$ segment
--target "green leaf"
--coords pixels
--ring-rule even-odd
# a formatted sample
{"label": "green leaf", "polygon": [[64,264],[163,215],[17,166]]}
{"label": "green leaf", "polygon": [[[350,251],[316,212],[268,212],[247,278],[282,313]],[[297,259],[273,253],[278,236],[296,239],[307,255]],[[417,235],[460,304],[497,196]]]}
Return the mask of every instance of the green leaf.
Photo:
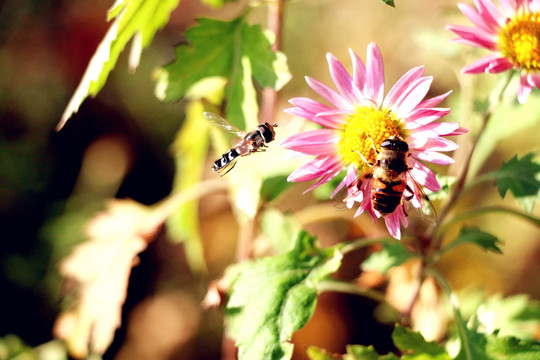
{"label": "green leaf", "polygon": [[384,274],[392,267],[401,265],[408,260],[416,256],[416,255],[407,250],[404,244],[400,241],[382,242],[383,249],[373,253],[362,263],[362,269],[365,271],[378,271]]}
{"label": "green leaf", "polygon": [[315,346],[309,346],[306,350],[307,357],[311,360],[337,360],[341,358],[339,357],[335,357],[328,353],[326,350],[319,348]]}
{"label": "green leaf", "polygon": [[455,360],[464,360],[468,359],[479,360],[491,360],[495,359],[514,360],[529,360],[538,359],[540,352],[540,342],[529,340],[519,339],[515,337],[502,337],[495,334],[489,335],[478,333],[467,329],[468,336],[471,341],[470,353],[467,355],[462,348]]}
{"label": "green leaf", "polygon": [[[190,188],[200,182],[204,171],[205,160],[208,150],[209,137],[207,120],[203,117],[204,107],[201,101],[191,101],[186,108],[186,118],[176,137],[173,147],[176,165],[176,170],[173,188],[173,193],[178,193]],[[187,260],[192,270],[199,273],[206,271],[206,267],[200,229],[198,212],[199,200],[193,200],[179,207],[167,220],[168,233],[173,241],[184,242]]]}
{"label": "green leaf", "polygon": [[[540,97],[538,93],[533,92],[525,104],[518,104],[507,102],[501,104],[497,111],[493,114],[480,138],[473,155],[467,177],[467,182],[473,179],[478,173],[482,166],[484,166],[491,153],[499,146],[501,142],[513,135],[528,128],[536,126],[538,122],[537,110],[540,105]],[[515,93],[511,96],[515,99]],[[536,132],[536,129],[531,130]]]}
{"label": "green leaf", "polygon": [[513,337],[508,337],[488,336],[487,352],[491,359],[519,360],[538,359],[540,356],[540,342],[520,339]]}
{"label": "green leaf", "polygon": [[485,335],[469,329],[465,328],[462,336],[467,339],[467,347],[465,347],[461,344],[460,350],[455,360],[492,360],[487,353],[487,340]]}
{"label": "green leaf", "polygon": [[333,249],[319,249],[314,246],[315,239],[303,231],[296,236],[291,250],[283,254],[258,260],[254,262],[239,264],[232,282],[226,309],[228,330],[231,336],[235,338],[239,351],[239,359],[290,359],[294,347],[290,341],[292,334],[306,324],[312,315],[315,308],[317,297],[316,284],[339,268],[342,257],[341,253]]}
{"label": "green leaf", "polygon": [[433,201],[445,199],[449,194],[452,187],[453,187],[457,180],[455,176],[451,176],[441,175],[437,174],[436,177],[441,187],[437,192],[433,192],[425,188],[425,192],[429,199],[429,200]]}
{"label": "green leaf", "polygon": [[479,246],[487,251],[492,251],[498,253],[502,253],[501,249],[498,246],[501,242],[494,236],[488,233],[484,232],[477,228],[470,228],[465,227],[461,231],[457,238],[455,239],[443,249],[441,250],[441,254],[460,244],[468,243],[473,244]]}
{"label": "green leaf", "polygon": [[401,358],[409,360],[419,359],[426,360],[430,359],[437,360],[449,360],[451,359],[445,349],[434,342],[428,342],[423,338],[421,334],[396,324],[392,337],[395,345],[404,353],[407,353]]}
{"label": "green leaf", "polygon": [[540,163],[533,160],[534,154],[530,153],[518,159],[517,155],[507,162],[504,162],[499,170],[491,174],[495,179],[495,184],[498,188],[500,196],[504,198],[509,189],[518,203],[527,213],[531,213],[535,203],[540,197]]}
{"label": "green leaf", "polygon": [[133,71],[138,65],[142,49],[150,44],[156,32],[167,23],[171,12],[177,7],[180,0],[117,0],[108,13],[108,21],[114,20],[90,61],[81,81],[74,93],[63,114],[57,128],[62,128],[66,121],[77,111],[84,100],[89,96],[94,97],[103,87],[110,73],[114,68],[120,54],[124,49],[127,43],[133,38],[133,42],[130,57],[130,66]]}
{"label": "green leaf", "polygon": [[382,356],[378,355],[373,346],[351,345],[347,345],[347,354],[343,355],[343,360],[395,360],[400,359],[394,354],[390,353]]}
{"label": "green leaf", "polygon": [[275,208],[266,208],[261,215],[261,229],[262,231],[268,239],[273,248],[276,253],[281,253],[290,248],[291,239],[293,239],[293,235],[299,232],[300,227],[293,217],[293,216],[286,214]]}
{"label": "green leaf", "polygon": [[261,87],[270,87],[279,90],[290,78],[285,56],[281,53],[272,51],[273,36],[263,31],[259,25],[250,26],[242,16],[229,22],[204,18],[198,20],[199,24],[187,30],[185,35],[190,45],[181,45],[176,48],[176,60],[156,72],[156,96],[165,101],[175,101],[181,99],[192,85],[205,77],[216,76],[226,77],[229,81],[226,91],[226,99],[228,104],[227,119],[241,129],[245,128],[248,109],[242,108],[244,100],[253,101],[254,86],[251,80],[247,79],[247,75],[251,75]]}
{"label": "green leaf", "polygon": [[503,298],[499,295],[493,295],[483,300],[481,305],[477,309],[474,319],[478,324],[477,328],[488,334],[496,333],[501,336],[516,336],[522,338],[533,338],[540,324],[540,303],[536,301],[532,301],[527,294],[521,294]]}
{"label": "green leaf", "polygon": [[385,4],[395,8],[394,0],[380,0]]}
{"label": "green leaf", "polygon": [[206,4],[215,8],[219,8],[223,7],[225,2],[232,2],[236,0],[202,0],[202,2]]}
{"label": "green leaf", "polygon": [[271,176],[263,179],[263,182],[261,190],[261,197],[267,201],[271,201],[277,198],[282,192],[290,187],[292,183],[287,181],[287,175],[274,175],[276,176]]}

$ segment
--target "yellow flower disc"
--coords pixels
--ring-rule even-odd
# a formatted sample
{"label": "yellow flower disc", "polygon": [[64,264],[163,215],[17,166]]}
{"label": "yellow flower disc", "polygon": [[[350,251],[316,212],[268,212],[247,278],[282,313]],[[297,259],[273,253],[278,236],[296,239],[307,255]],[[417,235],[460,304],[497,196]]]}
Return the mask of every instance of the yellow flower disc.
{"label": "yellow flower disc", "polygon": [[540,13],[536,12],[522,15],[519,15],[514,18],[509,20],[499,33],[499,49],[503,55],[509,59],[513,64],[522,69],[531,70],[540,70]]}
{"label": "yellow flower disc", "polygon": [[343,161],[348,165],[355,164],[358,169],[368,166],[366,162],[373,164],[377,159],[377,154],[375,150],[379,151],[382,142],[392,136],[402,136],[399,122],[389,110],[382,110],[371,107],[359,107],[353,114],[349,115],[349,120],[343,130],[343,134],[338,144],[338,151]]}

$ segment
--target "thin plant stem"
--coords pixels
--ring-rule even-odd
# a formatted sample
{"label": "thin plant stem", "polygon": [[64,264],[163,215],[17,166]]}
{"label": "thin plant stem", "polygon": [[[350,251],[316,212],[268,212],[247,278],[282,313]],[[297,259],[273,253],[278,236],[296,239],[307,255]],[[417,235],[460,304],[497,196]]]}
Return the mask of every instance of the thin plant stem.
{"label": "thin plant stem", "polygon": [[[446,217],[459,198],[464,188],[467,179],[471,161],[480,139],[489,121],[499,106],[502,102],[503,95],[512,78],[514,73],[510,72],[497,97],[493,99],[489,107],[482,117],[482,121],[478,133],[466,158],[461,172],[453,189],[448,199],[444,205],[439,215],[439,224],[443,222]],[[433,236],[437,233],[441,233],[438,230],[438,226],[429,229],[426,238],[431,239],[430,245],[429,247],[430,253],[437,252],[441,245],[443,238],[442,236]]]}
{"label": "thin plant stem", "polygon": [[[275,52],[280,51],[282,46],[282,28],[284,12],[285,0],[275,0],[268,3],[268,17],[267,19],[268,27],[275,35],[275,41],[271,49]],[[260,116],[262,122],[274,123],[276,108],[278,100],[278,92],[271,88],[264,88],[262,94]]]}
{"label": "thin plant stem", "polygon": [[450,301],[453,311],[459,338],[461,343],[461,346],[465,354],[466,359],[473,360],[471,346],[467,332],[468,330],[465,322],[459,308],[459,300],[442,274],[433,268],[430,267],[426,269],[427,273],[433,276],[439,285],[447,295]]}
{"label": "thin plant stem", "polygon": [[397,309],[387,302],[385,295],[375,290],[362,288],[353,284],[346,282],[330,280],[326,280],[318,283],[317,286],[317,290],[319,293],[326,292],[336,292],[356,295],[371,299],[379,303],[387,305],[398,319],[402,317],[401,313]]}
{"label": "thin plant stem", "polygon": [[497,212],[502,213],[513,215],[521,218],[532,223],[533,225],[540,226],[540,219],[522,212],[510,208],[499,206],[490,206],[488,207],[484,207],[463,212],[455,216],[450,220],[443,224],[438,227],[438,232],[443,232],[452,225],[467,219],[489,213]]}

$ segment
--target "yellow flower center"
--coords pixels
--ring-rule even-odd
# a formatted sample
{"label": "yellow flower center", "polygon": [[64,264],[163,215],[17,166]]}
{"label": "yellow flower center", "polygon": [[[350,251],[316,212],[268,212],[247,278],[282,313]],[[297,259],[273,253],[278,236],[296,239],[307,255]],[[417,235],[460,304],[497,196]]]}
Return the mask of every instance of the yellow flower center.
{"label": "yellow flower center", "polygon": [[540,13],[535,12],[516,16],[515,18],[508,20],[506,24],[499,33],[499,49],[503,55],[509,59],[513,64],[522,69],[531,70],[540,70]]}
{"label": "yellow flower center", "polygon": [[342,159],[347,165],[354,164],[359,170],[368,165],[366,161],[372,164],[376,162],[377,158],[377,154],[375,150],[380,151],[380,146],[382,142],[392,136],[403,136],[401,129],[399,125],[399,121],[391,111],[378,109],[371,107],[359,107],[353,114],[349,115],[349,120],[343,130],[343,134],[338,144],[338,151]]}

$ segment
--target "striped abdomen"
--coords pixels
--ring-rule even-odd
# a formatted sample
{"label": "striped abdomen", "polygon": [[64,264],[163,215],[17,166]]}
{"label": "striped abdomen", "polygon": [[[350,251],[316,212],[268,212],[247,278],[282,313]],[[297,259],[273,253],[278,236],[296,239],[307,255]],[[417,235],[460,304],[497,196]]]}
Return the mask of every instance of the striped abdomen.
{"label": "striped abdomen", "polygon": [[378,211],[383,216],[387,215],[394,212],[401,201],[406,185],[406,181],[399,181],[389,182],[379,179],[374,179],[373,181],[371,193],[371,198],[373,209]]}
{"label": "striped abdomen", "polygon": [[219,159],[215,161],[212,168],[214,172],[218,172],[226,167],[234,161],[240,154],[235,147],[226,153],[222,155]]}

